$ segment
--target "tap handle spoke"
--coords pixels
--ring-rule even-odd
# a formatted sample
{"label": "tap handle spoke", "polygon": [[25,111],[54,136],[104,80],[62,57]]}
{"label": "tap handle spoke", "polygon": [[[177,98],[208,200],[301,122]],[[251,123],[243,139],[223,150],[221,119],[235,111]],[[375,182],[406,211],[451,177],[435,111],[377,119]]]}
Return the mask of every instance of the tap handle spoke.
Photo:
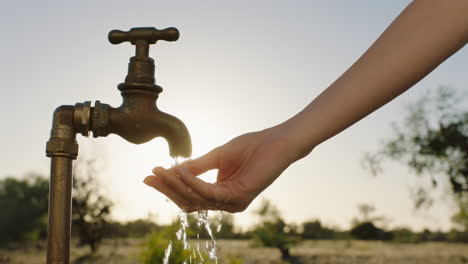
{"label": "tap handle spoke", "polygon": [[142,27],[138,28],[133,28],[126,32],[119,30],[113,30],[109,33],[108,38],[109,42],[113,44],[119,44],[127,41],[134,45],[136,45],[138,41],[144,40],[149,44],[155,44],[158,40],[173,41],[178,40],[179,36],[179,32],[176,28],[172,27],[167,28],[162,30],[159,30],[153,27]]}

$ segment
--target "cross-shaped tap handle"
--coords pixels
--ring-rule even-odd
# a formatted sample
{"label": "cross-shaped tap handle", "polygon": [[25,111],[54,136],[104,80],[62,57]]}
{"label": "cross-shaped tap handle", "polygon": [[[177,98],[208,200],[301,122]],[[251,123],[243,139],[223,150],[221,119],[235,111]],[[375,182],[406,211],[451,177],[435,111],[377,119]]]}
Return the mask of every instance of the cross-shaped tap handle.
{"label": "cross-shaped tap handle", "polygon": [[173,41],[178,40],[179,36],[179,32],[176,28],[172,27],[161,30],[159,30],[153,27],[143,27],[139,28],[131,28],[128,32],[117,30],[112,30],[108,35],[108,39],[110,43],[115,44],[119,44],[127,41],[136,46],[136,57],[148,57],[149,51],[149,44],[155,44],[158,40]]}
{"label": "cross-shaped tap handle", "polygon": [[119,30],[113,30],[109,33],[108,38],[111,44],[119,44],[127,41],[134,45],[135,45],[138,40],[143,40],[151,44],[155,44],[158,40],[173,41],[178,40],[179,36],[179,32],[176,28],[172,27],[161,30],[159,30],[153,27],[143,27],[139,28],[133,28],[127,32]]}

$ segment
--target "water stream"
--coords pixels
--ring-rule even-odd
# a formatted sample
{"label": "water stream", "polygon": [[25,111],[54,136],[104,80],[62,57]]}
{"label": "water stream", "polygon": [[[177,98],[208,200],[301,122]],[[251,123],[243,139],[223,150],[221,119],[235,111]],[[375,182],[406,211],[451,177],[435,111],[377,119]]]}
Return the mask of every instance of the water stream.
{"label": "water stream", "polygon": [[[205,258],[208,257],[212,262],[216,264],[218,263],[217,248],[217,244],[215,236],[211,226],[213,226],[215,232],[220,232],[222,225],[221,223],[222,219],[222,211],[216,212],[216,214],[212,222],[209,216],[209,210],[201,210],[196,213],[197,217],[197,229],[192,228],[191,230],[195,231],[196,235],[195,248],[191,247],[190,240],[187,231],[190,227],[188,219],[188,214],[182,210],[179,213],[179,218],[180,226],[177,232],[175,233],[176,239],[182,242],[184,251],[188,253],[182,264],[200,264],[205,263]],[[170,264],[169,259],[172,252],[173,242],[170,241],[165,251],[163,262],[165,264]],[[205,241],[204,249],[200,245],[200,233],[204,228],[211,239]],[[180,157],[174,158],[174,167],[188,160]]]}

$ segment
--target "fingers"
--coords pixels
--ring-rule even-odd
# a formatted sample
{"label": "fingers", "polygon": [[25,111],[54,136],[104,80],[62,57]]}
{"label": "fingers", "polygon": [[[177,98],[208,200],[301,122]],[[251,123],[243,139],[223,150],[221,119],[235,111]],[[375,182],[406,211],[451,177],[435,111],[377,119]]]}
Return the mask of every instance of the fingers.
{"label": "fingers", "polygon": [[233,213],[234,212],[238,212],[236,204],[231,203],[232,199],[233,201],[234,194],[230,187],[226,184],[214,184],[208,183],[202,180],[191,173],[188,168],[183,165],[175,168],[176,170],[181,176],[182,181],[188,186],[192,187],[194,191],[200,194],[208,203],[202,205],[204,209],[212,209],[208,207],[214,205],[214,210],[221,210]]}
{"label": "fingers", "polygon": [[153,176],[148,176],[144,179],[144,183],[160,192],[164,194],[181,208],[184,210],[189,207],[189,205],[188,207],[189,202],[175,193],[171,189],[160,177],[152,175]]}
{"label": "fingers", "polygon": [[175,169],[181,177],[182,181],[192,188],[196,192],[200,194],[206,199],[211,200],[215,199],[214,194],[214,190],[213,190],[216,186],[216,185],[208,183],[196,177],[184,166],[179,166],[175,168]]}
{"label": "fingers", "polygon": [[[167,196],[183,210],[189,213],[191,212],[205,209],[214,210],[222,208],[221,203],[218,203],[216,199],[207,199],[204,195],[197,191],[191,186],[186,185],[184,181],[181,179],[181,175],[173,168],[167,170],[161,167],[157,167],[153,169],[154,176],[149,176],[145,178],[144,182]],[[189,172],[192,178],[196,178],[193,174]],[[212,197],[211,195],[207,197]]]}
{"label": "fingers", "polygon": [[153,173],[162,179],[167,186],[171,188],[171,192],[175,193],[180,196],[190,204],[186,204],[192,209],[196,210],[199,206],[199,204],[204,202],[202,197],[198,193],[193,191],[191,187],[187,186],[180,178],[181,176],[173,169],[167,170],[161,167],[157,167],[153,169]]}
{"label": "fingers", "polygon": [[188,212],[207,209],[212,210],[223,210],[229,212],[237,212],[242,211],[243,206],[238,205],[247,198],[241,194],[240,198],[241,202],[233,200],[235,193],[239,193],[235,187],[235,183],[227,182],[218,182],[214,184],[206,182],[195,176],[210,170],[219,168],[219,163],[222,147],[218,147],[199,158],[187,161],[179,165],[167,170],[161,167],[154,168],[153,172],[156,176],[159,182],[149,185],[163,193],[176,203],[180,207]]}
{"label": "fingers", "polygon": [[190,160],[186,163],[189,168],[190,171],[196,176],[200,175],[207,171],[218,168],[219,167],[218,162],[221,149],[220,147],[217,147],[204,155],[198,158]]}

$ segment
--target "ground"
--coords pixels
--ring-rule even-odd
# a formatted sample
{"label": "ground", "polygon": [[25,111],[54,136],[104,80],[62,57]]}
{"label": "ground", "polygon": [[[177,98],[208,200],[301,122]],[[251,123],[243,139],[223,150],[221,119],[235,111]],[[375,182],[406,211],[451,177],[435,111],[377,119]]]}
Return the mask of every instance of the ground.
{"label": "ground", "polygon": [[[306,241],[292,249],[291,253],[302,263],[325,264],[345,264],[385,264],[389,263],[408,264],[439,264],[443,263],[458,264],[468,264],[468,244],[444,243],[433,243],[407,244],[360,241]],[[139,256],[144,240],[140,239],[121,239],[117,240],[107,240],[101,247],[98,255],[90,255],[88,248],[71,248],[71,264],[99,263],[114,264],[134,264],[139,263]],[[220,263],[269,264],[281,264],[279,250],[269,248],[252,248],[249,241],[241,240],[219,240],[219,249]],[[22,263],[35,264],[45,263],[45,248],[43,242],[33,246],[4,249],[0,249],[0,264],[18,264]],[[237,263],[233,260],[243,260]]]}

